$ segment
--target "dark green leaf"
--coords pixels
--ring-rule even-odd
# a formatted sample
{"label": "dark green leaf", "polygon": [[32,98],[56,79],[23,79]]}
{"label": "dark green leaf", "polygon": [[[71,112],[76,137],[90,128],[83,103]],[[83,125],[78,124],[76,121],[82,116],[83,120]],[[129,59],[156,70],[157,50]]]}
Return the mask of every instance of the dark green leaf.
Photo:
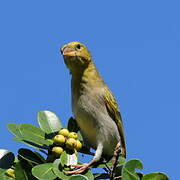
{"label": "dark green leaf", "polygon": [[13,153],[9,151],[4,149],[0,149],[0,168],[4,169],[8,169],[9,168],[13,165],[15,157]]}
{"label": "dark green leaf", "polygon": [[130,160],[125,163],[122,169],[122,179],[125,180],[139,180],[139,178],[137,174],[135,172],[136,167],[138,169],[142,169],[143,167],[143,165],[141,161],[136,159],[132,159],[134,160]]}
{"label": "dark green leaf", "polygon": [[79,130],[79,128],[76,121],[73,117],[71,117],[68,122],[68,126],[67,129],[71,132],[78,132]]}
{"label": "dark green leaf", "polygon": [[46,163],[44,164],[38,165],[32,168],[32,174],[37,178],[40,180],[53,180],[57,177],[52,170],[53,168],[53,163]]}
{"label": "dark green leaf", "polygon": [[39,153],[35,151],[33,152],[40,158],[42,162],[45,162],[46,161],[44,157]]}
{"label": "dark green leaf", "polygon": [[63,180],[68,180],[70,176],[67,175],[63,173],[63,168],[61,164],[61,160],[60,159],[56,159],[53,164],[53,171],[57,176]]}
{"label": "dark green leaf", "polygon": [[108,179],[110,178],[109,175],[110,174],[104,173],[96,173],[95,172],[94,177],[95,180]]}
{"label": "dark green leaf", "polygon": [[41,111],[39,112],[38,113],[38,121],[39,125],[44,132],[48,134],[53,133],[60,130],[62,127],[61,123],[58,117],[53,112],[49,111]]}
{"label": "dark green leaf", "polygon": [[86,176],[82,175],[74,175],[70,177],[69,180],[88,180],[88,178]]}
{"label": "dark green leaf", "polygon": [[18,150],[19,156],[20,156],[24,159],[30,162],[36,164],[40,164],[44,162],[39,158],[40,157],[35,154],[35,153],[28,149],[26,149],[22,148]]}
{"label": "dark green leaf", "polygon": [[46,145],[39,145],[29,141],[25,140],[24,140],[21,138],[17,137],[13,137],[12,139],[17,142],[19,142],[27,145],[37,149],[40,150],[44,149],[48,149],[48,146]]}
{"label": "dark green leaf", "polygon": [[21,124],[19,128],[23,138],[23,140],[26,140],[42,146],[45,145],[52,145],[53,143],[53,141],[49,139],[45,139],[45,132],[44,132],[39,128],[37,128],[37,127],[30,124]]}
{"label": "dark green leaf", "polygon": [[25,169],[25,167],[22,167],[22,166],[19,161],[17,164],[16,162],[15,169],[15,173],[16,179],[21,180],[29,180],[29,176]]}
{"label": "dark green leaf", "polygon": [[117,177],[122,175],[122,171],[123,165],[117,165],[115,172],[116,176]]}
{"label": "dark green leaf", "polygon": [[158,172],[153,173],[147,174],[143,176],[142,180],[169,180],[169,179],[165,174]]}

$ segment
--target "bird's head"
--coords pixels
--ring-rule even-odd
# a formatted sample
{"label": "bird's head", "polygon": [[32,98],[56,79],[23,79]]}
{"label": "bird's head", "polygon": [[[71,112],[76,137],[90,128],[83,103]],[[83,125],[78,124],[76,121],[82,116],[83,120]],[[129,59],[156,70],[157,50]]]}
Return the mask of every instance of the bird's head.
{"label": "bird's head", "polygon": [[75,72],[82,71],[86,68],[91,61],[91,57],[90,53],[87,49],[85,45],[80,42],[74,41],[72,42],[71,42],[62,46],[60,50],[62,55],[63,55],[66,66],[70,69],[71,72]]}

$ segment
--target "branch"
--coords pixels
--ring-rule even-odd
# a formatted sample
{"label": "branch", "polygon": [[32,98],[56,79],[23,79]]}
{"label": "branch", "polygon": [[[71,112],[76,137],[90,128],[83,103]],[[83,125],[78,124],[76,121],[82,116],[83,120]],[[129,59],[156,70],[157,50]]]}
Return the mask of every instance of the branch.
{"label": "branch", "polygon": [[120,155],[121,151],[121,144],[122,143],[118,142],[115,149],[114,154],[112,161],[112,169],[110,177],[110,180],[114,180],[115,179],[115,175],[116,171],[115,172],[118,161],[118,159]]}

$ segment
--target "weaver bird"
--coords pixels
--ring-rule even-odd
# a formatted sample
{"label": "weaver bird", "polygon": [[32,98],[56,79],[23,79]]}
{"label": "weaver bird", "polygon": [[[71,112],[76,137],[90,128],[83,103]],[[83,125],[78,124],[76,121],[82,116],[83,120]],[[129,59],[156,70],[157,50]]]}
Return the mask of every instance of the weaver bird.
{"label": "weaver bird", "polygon": [[72,76],[71,82],[72,100],[72,110],[75,118],[80,128],[82,135],[91,147],[95,149],[95,155],[92,161],[88,163],[81,165],[76,165],[73,167],[78,167],[79,169],[69,172],[69,174],[76,174],[84,172],[87,168],[100,160],[104,156],[112,157],[118,142],[120,143],[121,151],[121,156],[126,157],[126,149],[124,133],[122,121],[118,106],[114,97],[97,70],[94,64],[90,53],[84,44],[75,41],[64,45],[60,51],[64,58],[64,61]]}

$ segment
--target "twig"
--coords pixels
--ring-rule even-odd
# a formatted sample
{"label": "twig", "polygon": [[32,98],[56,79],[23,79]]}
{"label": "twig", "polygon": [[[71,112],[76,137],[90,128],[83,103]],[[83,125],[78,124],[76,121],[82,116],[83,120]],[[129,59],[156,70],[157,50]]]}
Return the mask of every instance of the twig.
{"label": "twig", "polygon": [[112,169],[110,177],[110,180],[114,180],[115,179],[115,175],[116,171],[115,172],[118,161],[118,159],[120,155],[121,151],[121,144],[119,141],[118,144],[117,144],[115,149],[114,154],[112,161]]}

